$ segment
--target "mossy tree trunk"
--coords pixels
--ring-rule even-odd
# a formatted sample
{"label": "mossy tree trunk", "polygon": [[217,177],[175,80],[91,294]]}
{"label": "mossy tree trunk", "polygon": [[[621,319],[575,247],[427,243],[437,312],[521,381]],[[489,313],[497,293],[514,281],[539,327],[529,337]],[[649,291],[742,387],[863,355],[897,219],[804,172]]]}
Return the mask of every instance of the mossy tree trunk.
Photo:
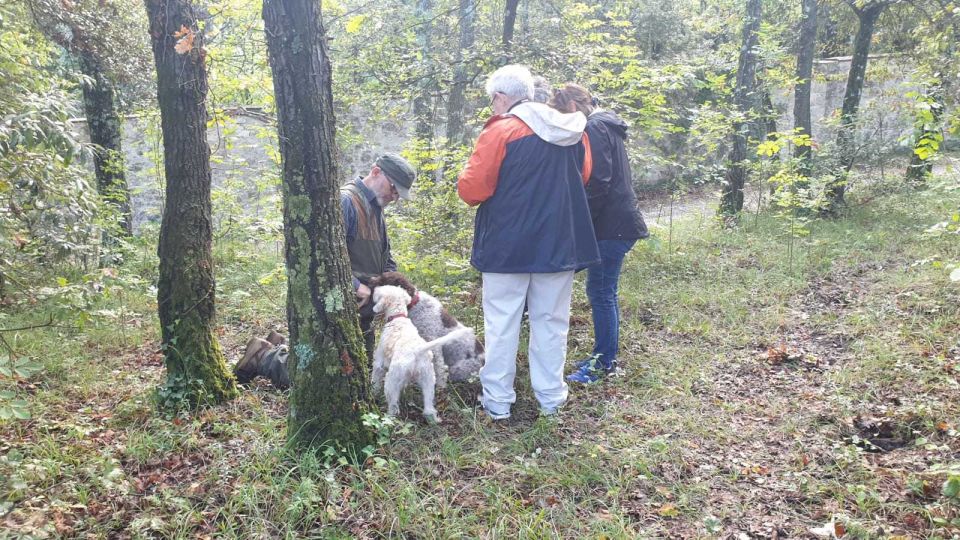
{"label": "mossy tree trunk", "polygon": [[[794,93],[794,126],[796,134],[812,137],[811,102],[811,95],[813,68],[813,62],[815,54],[817,26],[818,0],[802,0],[802,16],[799,41],[799,49],[797,57],[796,83]],[[795,156],[798,162],[798,172],[804,179],[809,178],[812,173],[812,146],[802,145],[795,148]]]}
{"label": "mossy tree trunk", "polygon": [[166,183],[166,202],[162,219],[158,249],[159,259],[158,307],[167,376],[167,386],[161,389],[161,397],[191,405],[211,404],[237,396],[235,380],[227,368],[221,348],[214,334],[215,310],[215,287],[212,252],[211,187],[210,151],[206,137],[207,113],[206,109],[207,79],[205,68],[202,31],[199,27],[196,12],[189,0],[146,0],[152,46],[157,70],[158,98],[163,136]]}
{"label": "mossy tree trunk", "polygon": [[289,371],[292,384],[287,439],[297,447],[335,441],[344,448],[360,449],[372,441],[372,433],[362,425],[362,415],[375,409],[368,397],[367,379],[369,371],[352,288],[339,195],[331,73],[319,0],[263,0],[263,15],[276,101],[283,180],[285,250],[288,280],[287,312],[291,349]]}
{"label": "mossy tree trunk", "polygon": [[96,145],[94,153],[94,162],[98,191],[103,200],[116,209],[119,220],[119,230],[121,234],[128,236],[132,234],[132,219],[121,138],[121,122],[117,111],[114,87],[98,59],[93,54],[80,52],[77,56],[81,70],[90,80],[82,88],[83,104],[91,142]]}
{"label": "mossy tree trunk", "polygon": [[825,190],[825,204],[820,213],[826,215],[838,215],[845,205],[845,195],[849,173],[856,159],[857,149],[855,144],[857,124],[857,116],[864,84],[870,48],[876,22],[883,11],[889,4],[884,1],[874,1],[863,4],[847,1],[858,17],[859,22],[841,110],[840,123],[837,138],[837,147],[839,154],[838,164]]}
{"label": "mossy tree trunk", "polygon": [[459,0],[459,21],[460,25],[459,46],[455,54],[457,65],[454,71],[454,79],[448,102],[448,114],[446,130],[447,144],[451,147],[455,147],[465,144],[464,113],[466,87],[470,80],[464,55],[469,55],[475,40],[475,21],[476,7],[475,0]]}
{"label": "mossy tree trunk", "polygon": [[761,14],[761,0],[747,0],[742,39],[734,93],[734,102],[741,116],[734,124],[733,142],[728,157],[728,165],[723,186],[719,211],[721,215],[733,217],[742,210],[744,202],[743,190],[746,182],[747,140],[750,129],[749,116],[754,109],[757,101],[756,90],[757,51],[759,41],[758,36]]}

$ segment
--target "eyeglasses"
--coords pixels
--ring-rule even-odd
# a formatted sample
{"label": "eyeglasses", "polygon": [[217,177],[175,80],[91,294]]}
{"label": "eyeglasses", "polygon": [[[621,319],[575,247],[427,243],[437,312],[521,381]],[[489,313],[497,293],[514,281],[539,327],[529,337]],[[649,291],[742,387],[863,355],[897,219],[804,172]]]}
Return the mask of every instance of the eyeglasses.
{"label": "eyeglasses", "polygon": [[393,180],[390,179],[386,174],[386,173],[381,170],[381,173],[388,183],[392,194],[399,196],[399,192]]}

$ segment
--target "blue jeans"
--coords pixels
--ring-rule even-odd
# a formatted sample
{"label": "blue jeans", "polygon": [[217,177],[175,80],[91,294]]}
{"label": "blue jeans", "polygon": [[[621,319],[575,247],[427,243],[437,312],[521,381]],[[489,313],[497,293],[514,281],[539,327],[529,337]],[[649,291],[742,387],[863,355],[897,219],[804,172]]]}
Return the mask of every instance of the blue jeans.
{"label": "blue jeans", "polygon": [[613,366],[617,356],[619,344],[619,320],[618,283],[624,258],[636,242],[635,240],[599,240],[598,245],[601,258],[600,264],[588,268],[586,287],[586,293],[591,305],[594,326],[595,344],[592,354],[598,358],[596,366],[609,369]]}

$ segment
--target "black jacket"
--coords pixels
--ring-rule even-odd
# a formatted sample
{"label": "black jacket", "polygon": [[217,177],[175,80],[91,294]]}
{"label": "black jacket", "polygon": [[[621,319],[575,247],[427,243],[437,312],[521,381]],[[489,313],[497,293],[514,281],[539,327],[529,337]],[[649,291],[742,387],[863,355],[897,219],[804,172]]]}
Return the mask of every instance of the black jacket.
{"label": "black jacket", "polygon": [[633,187],[630,165],[625,146],[627,124],[611,111],[597,111],[589,116],[586,128],[592,155],[593,167],[589,182],[586,187],[589,207],[597,240],[633,240],[647,238],[649,234],[642,216],[637,206],[637,200]]}

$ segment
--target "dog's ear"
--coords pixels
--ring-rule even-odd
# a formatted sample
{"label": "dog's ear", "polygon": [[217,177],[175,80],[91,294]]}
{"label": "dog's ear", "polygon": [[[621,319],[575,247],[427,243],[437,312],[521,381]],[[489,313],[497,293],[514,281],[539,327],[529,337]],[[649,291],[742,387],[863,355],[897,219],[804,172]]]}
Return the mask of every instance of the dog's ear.
{"label": "dog's ear", "polygon": [[372,309],[374,313],[380,313],[383,309],[383,304],[382,302],[383,298],[382,291],[378,290],[373,290],[371,295]]}

